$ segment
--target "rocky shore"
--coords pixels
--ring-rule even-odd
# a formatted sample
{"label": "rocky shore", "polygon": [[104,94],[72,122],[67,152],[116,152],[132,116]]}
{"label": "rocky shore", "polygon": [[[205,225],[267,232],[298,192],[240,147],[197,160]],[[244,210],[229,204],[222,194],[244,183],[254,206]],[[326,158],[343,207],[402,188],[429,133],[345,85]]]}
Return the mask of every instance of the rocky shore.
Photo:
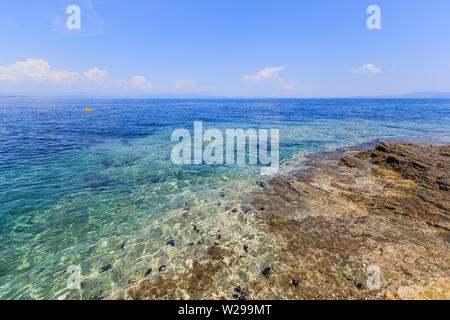
{"label": "rocky shore", "polygon": [[[187,268],[169,268],[164,272],[150,271],[135,285],[126,290],[123,298],[138,299],[450,299],[449,243],[450,239],[450,146],[440,146],[381,142],[372,150],[343,150],[310,155],[305,160],[299,161],[289,173],[261,182],[242,193],[242,201],[231,201],[213,227],[192,229],[193,235],[202,239],[192,244],[177,257]],[[220,229],[235,228],[237,236],[227,237]]]}

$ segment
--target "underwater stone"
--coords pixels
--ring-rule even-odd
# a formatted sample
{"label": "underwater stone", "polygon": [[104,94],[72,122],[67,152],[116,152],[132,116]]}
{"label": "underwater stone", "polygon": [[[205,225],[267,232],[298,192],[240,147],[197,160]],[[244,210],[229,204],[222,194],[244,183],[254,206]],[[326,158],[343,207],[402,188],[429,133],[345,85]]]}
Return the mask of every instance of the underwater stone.
{"label": "underwater stone", "polygon": [[245,291],[242,290],[240,286],[238,286],[234,288],[234,291],[237,293],[231,296],[239,300],[246,300],[248,295]]}
{"label": "underwater stone", "polygon": [[242,212],[246,213],[250,212],[251,209],[250,208],[246,206],[242,206],[241,208]]}
{"label": "underwater stone", "polygon": [[151,231],[150,236],[149,238],[152,239],[160,239],[162,237],[163,233],[161,227],[156,227],[158,228],[155,228]]}
{"label": "underwater stone", "polygon": [[104,266],[99,269],[99,272],[102,273],[107,271],[111,269],[112,269],[112,265],[111,264],[107,264],[109,265]]}
{"label": "underwater stone", "polygon": [[166,265],[161,265],[163,266],[160,266],[158,270],[159,272],[163,271],[164,268],[166,268]]}
{"label": "underwater stone", "polygon": [[271,270],[271,268],[269,267],[267,267],[263,269],[262,272],[261,272],[264,277],[268,278],[270,274]]}
{"label": "underwater stone", "polygon": [[262,181],[257,181],[256,184],[261,188],[265,190],[267,188],[266,184]]}
{"label": "underwater stone", "polygon": [[187,217],[190,213],[190,208],[187,202],[184,207],[181,211],[181,214],[185,217]]}
{"label": "underwater stone", "polygon": [[130,245],[126,243],[128,242],[127,241],[123,241],[120,246],[121,249],[124,250]]}
{"label": "underwater stone", "polygon": [[150,268],[145,272],[144,276],[146,277],[152,273],[152,268]]}

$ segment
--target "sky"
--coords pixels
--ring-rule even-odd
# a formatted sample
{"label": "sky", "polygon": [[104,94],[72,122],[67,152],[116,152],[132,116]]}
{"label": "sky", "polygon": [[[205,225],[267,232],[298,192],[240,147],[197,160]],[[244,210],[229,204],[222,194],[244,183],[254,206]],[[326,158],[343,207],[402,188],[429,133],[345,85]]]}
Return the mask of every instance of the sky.
{"label": "sky", "polygon": [[[450,92],[450,1],[446,0],[314,0],[274,1],[257,0],[158,0],[39,0],[0,0],[0,94],[47,95],[81,94],[90,95],[122,95],[151,96],[157,94],[184,94],[232,97],[336,97],[390,95],[426,91]],[[380,9],[381,29],[368,29],[367,24],[369,5],[377,5]],[[65,11],[72,5],[80,7],[80,29],[68,29],[67,20],[72,16]]]}

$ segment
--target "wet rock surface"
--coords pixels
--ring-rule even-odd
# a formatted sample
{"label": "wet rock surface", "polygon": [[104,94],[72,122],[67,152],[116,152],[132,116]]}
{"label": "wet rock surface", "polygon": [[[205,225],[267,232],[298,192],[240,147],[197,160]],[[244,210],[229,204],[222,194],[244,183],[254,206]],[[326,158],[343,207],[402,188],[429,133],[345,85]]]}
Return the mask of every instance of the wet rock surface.
{"label": "wet rock surface", "polygon": [[167,260],[167,269],[152,273],[125,291],[124,298],[139,299],[450,299],[449,239],[449,187],[450,157],[449,146],[429,146],[406,143],[386,143],[382,142],[370,151],[349,150],[314,154],[297,163],[290,172],[255,184],[243,192],[242,199],[232,199],[223,212],[214,216],[209,224],[200,217],[186,226],[193,238],[185,241],[185,249]]}

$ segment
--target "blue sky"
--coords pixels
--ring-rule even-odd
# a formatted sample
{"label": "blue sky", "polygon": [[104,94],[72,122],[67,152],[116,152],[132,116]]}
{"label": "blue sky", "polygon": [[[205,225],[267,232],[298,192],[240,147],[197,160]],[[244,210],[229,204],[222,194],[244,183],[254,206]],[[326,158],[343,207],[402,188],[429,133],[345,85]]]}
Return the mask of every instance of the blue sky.
{"label": "blue sky", "polygon": [[[450,0],[399,0],[391,1],[339,0],[291,1],[215,0],[171,1],[129,0],[43,0],[39,1],[19,0],[5,0],[0,3],[0,94],[59,94],[63,93],[151,95],[156,93],[203,94],[236,97],[325,97],[398,94],[419,91],[450,91]],[[381,10],[381,30],[369,30],[366,26],[367,6],[377,4]],[[68,30],[66,8],[73,3],[81,8],[81,30]]]}

